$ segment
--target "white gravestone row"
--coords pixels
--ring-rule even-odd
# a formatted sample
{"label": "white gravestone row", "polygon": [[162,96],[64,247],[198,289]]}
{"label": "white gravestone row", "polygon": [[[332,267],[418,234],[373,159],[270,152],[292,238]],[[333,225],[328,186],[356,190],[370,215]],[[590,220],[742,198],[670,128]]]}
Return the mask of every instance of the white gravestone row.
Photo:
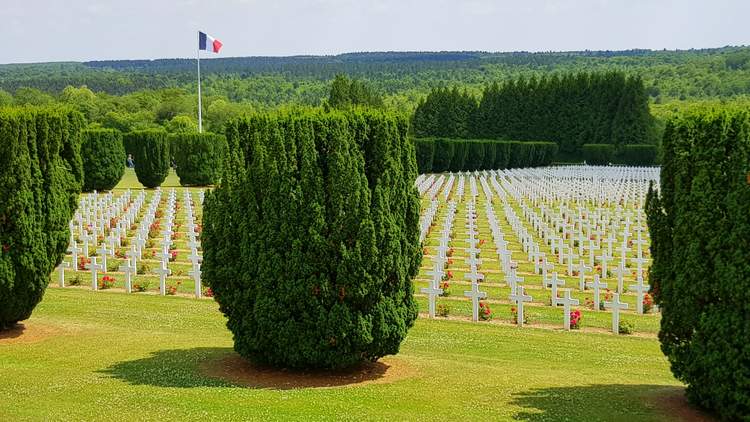
{"label": "white gravestone row", "polygon": [[[542,275],[542,288],[551,288],[551,305],[564,307],[564,329],[570,329],[570,306],[578,306],[578,300],[572,298],[570,289],[563,289],[566,280],[553,268],[556,263],[562,265],[567,276],[577,276],[579,289],[593,291],[595,308],[599,308],[602,289],[607,287],[605,280],[617,275],[617,304],[624,291],[624,279],[632,274],[637,283],[628,287],[636,296],[636,312],[643,313],[643,299],[650,287],[642,279],[649,260],[644,253],[648,244],[643,205],[649,182],[658,182],[658,168],[563,166],[554,168],[506,170],[449,174],[446,183],[431,176],[420,175],[421,184],[430,199],[452,199],[454,204],[463,201],[465,181],[468,177],[467,222],[467,262],[470,271],[464,276],[472,282],[472,290],[464,293],[472,301],[472,318],[477,321],[477,302],[486,296],[475,284],[484,277],[478,270],[479,260],[476,218],[477,180],[481,186],[486,201],[484,207],[500,266],[511,292],[511,299],[519,308],[519,326],[523,323],[523,305],[529,297],[521,286],[523,279],[517,275],[517,267],[494,211],[492,200],[499,197],[503,204],[504,217],[536,273]],[[613,312],[613,319],[619,319],[619,309],[627,309],[616,304]],[[438,181],[443,193],[438,196],[438,188],[430,189]],[[508,200],[517,202],[521,217]]]}

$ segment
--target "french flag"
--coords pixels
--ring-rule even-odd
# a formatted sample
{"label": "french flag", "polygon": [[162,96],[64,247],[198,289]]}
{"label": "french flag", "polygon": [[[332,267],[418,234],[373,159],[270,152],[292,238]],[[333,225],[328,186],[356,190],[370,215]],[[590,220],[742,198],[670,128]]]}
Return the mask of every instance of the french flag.
{"label": "french flag", "polygon": [[207,34],[203,32],[199,31],[199,50],[209,51],[215,53],[219,53],[219,52],[223,44],[218,40]]}

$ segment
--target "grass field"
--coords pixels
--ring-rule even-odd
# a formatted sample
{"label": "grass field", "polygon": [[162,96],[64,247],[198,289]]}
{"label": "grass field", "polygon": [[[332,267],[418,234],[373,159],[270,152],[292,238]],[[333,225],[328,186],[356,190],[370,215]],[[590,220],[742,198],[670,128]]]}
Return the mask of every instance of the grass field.
{"label": "grass field", "polygon": [[289,420],[513,420],[663,420],[677,417],[663,404],[679,396],[683,388],[672,376],[656,339],[593,333],[558,331],[456,321],[418,319],[394,361],[409,374],[391,382],[328,388],[275,389],[242,387],[204,375],[200,365],[233,354],[231,336],[224,326],[224,318],[213,301],[150,295],[130,295],[74,289],[50,288],[20,336],[0,338],[0,420]]}

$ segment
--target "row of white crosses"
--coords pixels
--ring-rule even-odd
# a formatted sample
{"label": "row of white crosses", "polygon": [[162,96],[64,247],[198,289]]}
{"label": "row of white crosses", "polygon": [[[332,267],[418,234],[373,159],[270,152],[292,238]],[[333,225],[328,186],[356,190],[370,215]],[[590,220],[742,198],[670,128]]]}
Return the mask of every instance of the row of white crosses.
{"label": "row of white crosses", "polygon": [[[91,285],[93,290],[98,290],[98,274],[107,272],[107,259],[115,254],[116,248],[122,247],[122,240],[129,237],[128,232],[135,222],[145,202],[146,194],[142,189],[134,199],[128,189],[119,197],[115,199],[112,193],[100,194],[95,192],[81,196],[78,208],[69,225],[71,236],[68,251],[73,259],[71,263],[63,261],[59,268],[59,285],[65,288],[65,269],[70,268],[77,272],[79,258],[90,259],[90,263],[85,266],[91,273]],[[129,294],[132,290],[132,279],[137,273],[137,262],[142,258],[152,225],[162,197],[162,192],[158,187],[152,196],[148,206],[135,231],[124,262],[117,269],[125,275],[125,289]],[[169,193],[162,231],[158,234],[164,237],[160,240],[161,250],[159,254],[160,264],[154,271],[160,278],[160,294],[166,294],[166,279],[171,273],[168,264],[170,257],[170,249],[173,243],[176,194],[173,188]],[[184,200],[186,207],[186,223],[188,246],[191,250],[189,257],[192,267],[189,273],[196,285],[195,293],[197,298],[201,296],[200,269],[201,256],[197,253],[200,245],[197,238],[191,191],[185,189]],[[204,198],[204,191],[199,191],[198,199],[202,205]],[[89,256],[91,250],[96,250],[97,256]],[[100,246],[97,239],[105,236],[104,240]],[[80,247],[76,238],[80,239],[83,247]]]}
{"label": "row of white crosses", "polygon": [[[619,310],[628,308],[626,304],[620,302],[619,295],[623,290],[622,281],[628,248],[628,237],[635,234],[632,244],[636,246],[636,258],[629,258],[637,267],[637,284],[629,287],[637,293],[637,309],[641,314],[643,295],[649,290],[642,277],[643,265],[648,261],[642,256],[643,245],[647,243],[643,236],[646,233],[641,212],[635,214],[635,222],[631,211],[622,212],[621,204],[642,206],[645,195],[644,181],[658,179],[658,171],[637,169],[632,174],[629,169],[603,170],[604,175],[598,175],[597,168],[583,167],[593,180],[587,183],[601,185],[600,189],[594,190],[582,183],[576,185],[574,192],[567,192],[568,200],[595,200],[605,204],[618,206],[614,216],[610,209],[598,207],[592,211],[578,206],[578,210],[571,210],[566,202],[560,206],[559,215],[555,216],[553,207],[546,205],[548,199],[564,197],[544,187],[544,182],[555,179],[547,169],[542,169],[542,174],[532,174],[531,182],[523,178],[519,184],[519,176],[509,171],[485,172],[479,179],[486,197],[491,200],[493,194],[488,185],[488,180],[497,195],[503,199],[505,216],[521,243],[530,261],[535,263],[535,270],[543,275],[543,286],[552,288],[553,305],[562,305],[564,309],[564,326],[569,329],[570,317],[570,306],[578,305],[578,301],[570,297],[570,290],[563,290],[563,297],[558,298],[557,289],[565,284],[555,271],[550,279],[547,272],[554,269],[552,262],[556,259],[561,264],[568,263],[568,275],[572,275],[576,256],[579,273],[579,288],[586,286],[593,290],[598,308],[600,291],[607,286],[596,273],[591,282],[585,282],[585,273],[592,270],[595,257],[602,265],[602,275],[608,275],[608,264],[614,257],[611,251],[614,243],[621,240],[621,265],[612,272],[619,272],[618,283],[618,293],[611,302],[604,302],[605,308],[613,310],[613,327],[619,322]],[[506,281],[511,288],[511,301],[518,304],[519,325],[523,324],[523,302],[532,300],[519,287],[523,280],[515,273],[507,246],[497,223],[491,203],[487,201],[486,208],[502,270],[506,275]],[[544,253],[505,199],[506,192],[520,204],[525,219],[543,242],[550,246],[553,258],[548,262]],[[469,173],[469,183],[473,187],[467,209],[475,205],[476,193],[476,180]],[[568,182],[582,177],[576,169],[566,167],[556,172],[568,172]],[[464,174],[459,174],[458,183],[454,200],[463,196]],[[574,254],[573,239],[579,240],[579,254]],[[443,189],[443,198],[450,196],[450,185]],[[526,204],[525,199],[533,202],[539,213]],[[472,261],[472,246],[470,242],[468,261]],[[639,181],[640,185],[616,180]],[[471,279],[477,271],[473,271],[465,276]],[[600,254],[594,257],[595,250],[601,250]],[[615,180],[605,184],[600,180]],[[597,235],[592,243],[592,231]],[[616,237],[611,233],[621,230]],[[570,245],[565,245],[564,239],[568,239]],[[587,245],[582,237],[585,232]],[[466,292],[468,296],[476,293]]]}
{"label": "row of white crosses", "polygon": [[[185,189],[184,194],[184,198],[186,217],[186,222],[185,227],[187,231],[187,243],[191,252],[188,257],[191,262],[191,269],[188,273],[194,280],[196,298],[200,298],[202,295],[201,276],[201,264],[202,258],[198,253],[198,249],[200,246],[196,232],[197,227],[193,212],[193,206],[191,194],[189,190]],[[202,197],[203,191],[201,191],[201,203],[202,201]]]}
{"label": "row of white crosses", "polygon": [[[612,219],[609,234],[606,240],[607,248],[603,248],[603,235],[608,232],[599,222],[606,223],[610,221],[609,211],[598,208],[591,212],[587,209],[578,208],[578,217],[570,217],[570,211],[565,204],[561,205],[558,216],[553,216],[543,202],[538,205],[542,216],[537,215],[535,211],[522,201],[521,206],[526,219],[543,239],[550,244],[552,253],[557,253],[559,263],[563,264],[567,259],[568,275],[573,276],[576,255],[573,246],[573,239],[578,239],[578,257],[579,289],[593,284],[585,283],[585,273],[593,269],[595,261],[594,250],[603,251],[595,257],[601,264],[601,277],[608,276],[608,262],[613,259],[612,252],[612,245],[618,238],[614,235],[622,220],[618,207],[617,217]],[[629,241],[637,246],[636,257],[630,259],[636,266],[636,277],[638,283],[630,287],[637,292],[638,312],[642,313],[642,304],[643,294],[648,291],[648,286],[643,284],[643,266],[647,261],[643,256],[643,246],[646,242],[642,235],[646,231],[641,222],[642,212],[635,215],[637,220],[636,232],[637,238]],[[620,251],[620,265],[612,271],[618,275],[618,293],[623,294],[623,276],[626,272],[626,256],[630,251],[628,245],[630,233],[630,213],[625,213]],[[540,257],[544,261],[544,254],[534,253],[533,257],[536,271],[538,271]],[[593,283],[596,297],[599,287],[607,287],[596,278],[600,275],[596,275]],[[520,189],[516,186],[512,189],[516,194],[524,190],[523,185]],[[526,194],[527,197],[537,198],[544,195]],[[547,222],[554,222],[554,230],[547,226]],[[515,180],[521,185],[526,182],[516,177]],[[589,262],[589,267],[584,263],[586,254]],[[547,264],[542,261],[543,274]],[[569,246],[564,243],[564,238],[569,239]],[[590,221],[586,221],[587,214],[591,214]],[[535,181],[541,179],[537,177],[528,179]],[[592,226],[597,236],[592,236]],[[516,199],[522,200],[520,193]],[[578,229],[577,234],[570,230]],[[643,197],[641,188],[639,198]],[[543,278],[547,284],[546,273]],[[562,237],[556,235],[562,231]],[[588,254],[584,253],[584,249],[588,250]],[[640,183],[642,188],[646,183]],[[635,184],[623,186],[637,186]]]}
{"label": "row of white crosses", "polygon": [[440,283],[445,273],[445,266],[448,259],[447,254],[450,248],[451,232],[456,210],[456,203],[452,201],[448,203],[447,211],[440,234],[440,242],[436,250],[436,253],[433,258],[433,269],[427,272],[430,277],[430,283],[428,288],[422,288],[420,291],[428,296],[428,313],[430,318],[434,318],[436,310],[436,298],[445,292],[440,287]]}

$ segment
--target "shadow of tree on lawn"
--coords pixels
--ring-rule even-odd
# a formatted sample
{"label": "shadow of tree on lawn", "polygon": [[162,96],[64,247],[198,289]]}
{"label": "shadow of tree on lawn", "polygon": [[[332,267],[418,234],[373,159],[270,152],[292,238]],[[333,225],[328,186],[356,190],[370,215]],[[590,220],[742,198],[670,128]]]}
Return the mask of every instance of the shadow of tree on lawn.
{"label": "shadow of tree on lawn", "polygon": [[148,385],[160,387],[191,388],[196,387],[232,387],[232,383],[209,377],[201,373],[200,365],[207,361],[219,360],[234,353],[233,348],[199,348],[163,350],[152,352],[150,356],[135,360],[119,362],[99,372],[124,381],[132,385]]}
{"label": "shadow of tree on lawn", "polygon": [[514,419],[529,421],[626,421],[657,420],[704,421],[716,420],[710,415],[690,405],[684,396],[684,387],[664,385],[585,385],[570,387],[561,387],[539,388],[515,395],[512,399],[511,404],[528,409],[514,415]]}
{"label": "shadow of tree on lawn", "polygon": [[196,387],[243,387],[281,390],[303,388],[323,388],[344,386],[399,379],[411,374],[408,367],[400,360],[385,362],[366,363],[350,369],[333,371],[321,370],[297,371],[273,368],[254,365],[242,358],[230,348],[194,348],[156,351],[146,358],[129,361],[119,362],[99,372],[135,385],[148,385],[162,387],[191,388]]}

